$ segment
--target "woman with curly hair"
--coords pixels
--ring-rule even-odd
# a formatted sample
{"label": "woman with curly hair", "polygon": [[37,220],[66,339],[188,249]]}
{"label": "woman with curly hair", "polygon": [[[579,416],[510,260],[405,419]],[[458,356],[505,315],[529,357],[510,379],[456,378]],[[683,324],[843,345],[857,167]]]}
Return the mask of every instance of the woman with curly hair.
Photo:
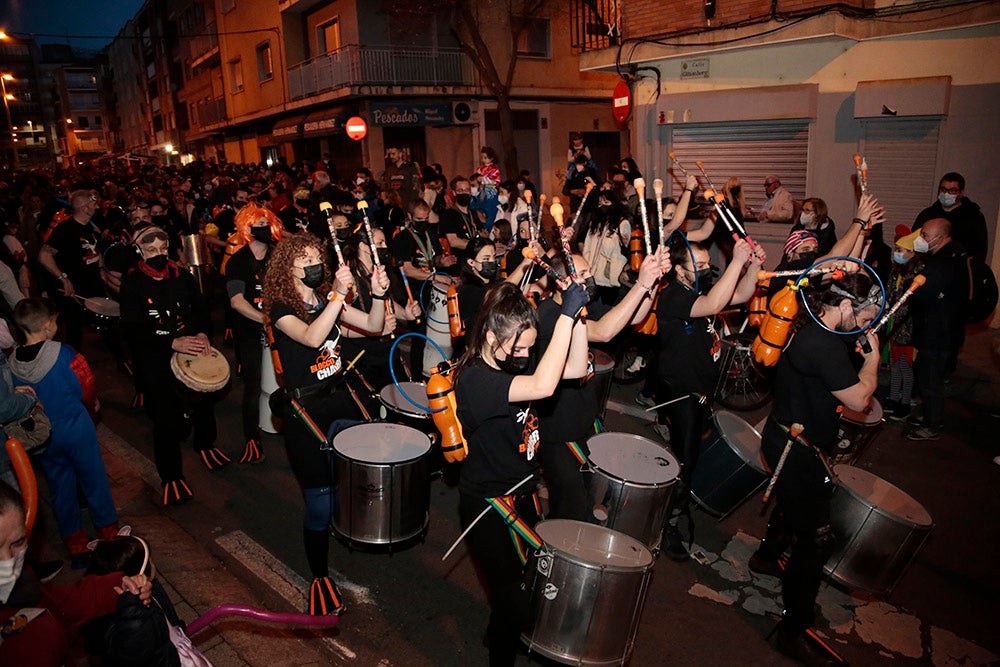
{"label": "woman with curly hair", "polygon": [[[385,307],[372,307],[368,313],[345,307],[345,300],[353,283],[349,265],[339,266],[332,284],[329,270],[324,264],[325,244],[311,233],[292,235],[277,245],[270,260],[263,291],[263,309],[282,373],[286,395],[284,434],[290,464],[302,489],[305,502],[303,536],[306,555],[313,579],[310,589],[309,613],[316,615],[339,614],[344,609],[341,595],[328,572],[329,530],[333,483],[325,433],[334,420],[359,418],[357,408],[343,391],[335,391],[335,378],[343,370],[339,350],[340,330],[338,320],[351,327],[365,331],[379,332],[383,330]],[[390,283],[384,268],[378,265],[372,272],[371,298],[377,302],[385,299]]]}
{"label": "woman with curly hair", "polygon": [[264,339],[262,306],[263,302],[263,279],[273,245],[281,240],[284,228],[282,223],[271,209],[250,202],[235,215],[236,235],[241,246],[227,263],[226,287],[233,313],[233,326],[236,349],[241,363],[243,383],[242,420],[245,448],[239,463],[256,463],[263,460],[258,430],[260,418],[259,401],[262,372],[262,355]]}

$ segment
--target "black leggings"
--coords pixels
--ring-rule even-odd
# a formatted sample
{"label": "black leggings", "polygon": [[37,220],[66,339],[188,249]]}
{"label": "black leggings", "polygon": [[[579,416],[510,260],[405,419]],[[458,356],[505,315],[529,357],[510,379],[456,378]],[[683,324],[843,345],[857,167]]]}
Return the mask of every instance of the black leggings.
{"label": "black leggings", "polygon": [[[659,416],[668,421],[670,433],[670,447],[682,466],[678,486],[673,494],[671,504],[673,517],[687,510],[690,501],[689,496],[692,476],[698,460],[702,439],[707,428],[711,410],[708,402],[701,403],[694,396],[688,395],[682,399],[658,409]],[[656,398],[660,402],[683,396],[678,393],[668,394]]]}
{"label": "black leggings", "polygon": [[235,342],[242,369],[243,392],[241,410],[244,440],[258,437],[259,417],[259,402],[262,372],[261,368],[263,347],[260,331],[252,331],[241,323],[235,330]]}

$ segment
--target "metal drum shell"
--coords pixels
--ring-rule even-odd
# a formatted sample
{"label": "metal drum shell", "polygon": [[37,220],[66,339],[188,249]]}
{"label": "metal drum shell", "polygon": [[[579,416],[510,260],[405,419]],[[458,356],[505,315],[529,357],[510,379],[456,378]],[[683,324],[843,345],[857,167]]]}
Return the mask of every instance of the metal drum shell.
{"label": "metal drum shell", "polygon": [[[600,526],[569,520],[552,520],[539,523],[535,529],[544,542],[543,547],[528,564],[525,582],[530,594],[531,626],[522,638],[530,650],[561,663],[572,665],[624,665],[631,656],[654,563],[653,556],[642,543],[626,535]],[[583,544],[587,545],[586,549],[570,549]],[[586,558],[587,552],[597,557]]]}
{"label": "metal drum shell", "polygon": [[[718,411],[711,418],[711,436],[702,440],[698,463],[692,474],[690,494],[697,504],[708,513],[719,518],[725,517],[752,495],[769,479],[760,453],[761,437],[760,431],[735,414],[727,411]],[[750,441],[738,443],[735,447],[731,440],[739,436]]]}
{"label": "metal drum shell", "polygon": [[[866,592],[882,597],[890,594],[920,549],[934,527],[932,518],[916,500],[890,483],[865,470],[847,465],[837,465],[834,470],[838,478],[831,500],[831,526],[837,539],[836,550],[823,569],[831,578],[853,590]],[[890,499],[896,510],[879,505],[871,496],[884,504]]]}
{"label": "metal drum shell", "polygon": [[[343,430],[334,437],[333,446],[335,473],[338,481],[337,502],[331,523],[336,533],[353,542],[372,545],[390,545],[406,541],[423,533],[429,521],[430,484],[429,455],[432,446],[426,435],[416,429],[396,424],[367,423],[356,425]],[[345,453],[346,446],[352,438],[361,438],[375,450],[382,444],[402,442],[405,437],[410,444],[422,443],[413,448],[414,455],[391,461],[361,460]]]}
{"label": "metal drum shell", "polygon": [[592,348],[594,378],[589,381],[596,397],[598,410],[597,416],[601,421],[605,421],[607,405],[610,395],[615,365],[615,359],[601,350]]}
{"label": "metal drum shell", "polygon": [[190,266],[199,267],[210,264],[207,242],[202,234],[188,234],[181,237],[183,254],[186,264]]}
{"label": "metal drum shell", "polygon": [[[591,452],[590,465],[594,473],[590,486],[595,508],[602,507],[607,511],[607,518],[600,521],[601,525],[633,537],[652,550],[658,550],[671,496],[680,473],[680,465],[676,458],[666,447],[641,436],[623,433],[607,432],[590,437],[587,443]],[[662,474],[655,477],[660,481],[639,481],[627,479],[621,470],[612,471],[607,462],[601,463],[601,450],[605,442],[624,451],[629,444],[648,448],[646,452],[656,452],[656,458],[662,458]]]}
{"label": "metal drum shell", "polygon": [[835,465],[840,464],[850,465],[859,459],[867,447],[877,436],[881,431],[885,421],[881,405],[877,399],[873,397],[869,413],[859,413],[845,409],[841,415],[837,442],[834,447],[831,463]]}

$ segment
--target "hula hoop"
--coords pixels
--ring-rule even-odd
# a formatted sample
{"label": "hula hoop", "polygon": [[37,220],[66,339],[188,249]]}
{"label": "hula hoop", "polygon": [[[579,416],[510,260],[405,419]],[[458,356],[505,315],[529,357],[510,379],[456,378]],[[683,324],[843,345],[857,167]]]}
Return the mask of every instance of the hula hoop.
{"label": "hula hoop", "polygon": [[448,320],[441,321],[437,320],[430,316],[425,304],[425,300],[426,290],[432,282],[434,276],[439,275],[443,275],[449,278],[450,284],[454,284],[454,278],[448,274],[436,271],[430,274],[424,281],[419,294],[419,304],[423,312],[429,321],[439,324],[449,324]]}
{"label": "hula hoop", "polygon": [[392,345],[389,354],[389,368],[392,381],[396,388],[405,399],[414,406],[422,411],[426,411],[430,413],[435,413],[445,411],[446,407],[435,409],[430,409],[429,406],[421,405],[409,397],[398,382],[392,362],[396,348],[403,339],[410,337],[419,337],[423,338],[433,346],[442,357],[443,361],[448,361],[448,358],[438,344],[433,340],[422,334],[414,332],[410,332],[398,337]]}
{"label": "hula hoop", "polygon": [[873,326],[880,318],[886,309],[887,293],[883,282],[873,268],[862,260],[857,258],[846,256],[834,256],[819,260],[805,270],[795,279],[796,286],[806,277],[808,273],[821,264],[834,260],[845,260],[853,262],[865,268],[875,280],[880,289],[882,297],[879,312],[866,326],[850,331],[842,332],[831,329],[818,319],[809,307],[802,289],[799,290],[800,297],[805,308],[813,320],[824,329],[837,335],[849,336],[863,333]]}

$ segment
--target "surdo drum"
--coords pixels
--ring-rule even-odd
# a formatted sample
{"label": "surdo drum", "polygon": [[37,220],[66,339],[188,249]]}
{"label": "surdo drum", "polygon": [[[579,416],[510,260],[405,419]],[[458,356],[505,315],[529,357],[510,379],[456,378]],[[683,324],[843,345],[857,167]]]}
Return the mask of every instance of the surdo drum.
{"label": "surdo drum", "polygon": [[726,411],[718,411],[712,417],[710,435],[702,441],[700,455],[692,476],[690,494],[698,505],[713,516],[724,517],[734,510],[765,483],[768,477],[761,456],[761,436],[759,431],[737,415]]}
{"label": "surdo drum", "polygon": [[593,436],[586,442],[590,451],[589,461],[594,473],[591,486],[595,517],[601,525],[633,537],[650,549],[657,550],[659,546],[669,501],[681,469],[678,461],[668,449],[646,438],[637,435],[609,432]]}
{"label": "surdo drum", "polygon": [[[447,309],[447,291],[451,281],[450,277],[441,275],[434,275],[421,290],[422,305],[426,308],[426,336],[440,347],[446,358],[452,358],[453,346]],[[441,361],[441,356],[432,345],[426,345],[423,354],[423,367],[425,376],[429,376],[429,369],[433,368]]]}
{"label": "surdo drum", "polygon": [[539,523],[535,529],[544,544],[527,566],[526,584],[530,592],[530,629],[522,637],[530,650],[561,663],[573,665],[624,665],[631,655],[654,562],[651,552],[636,539],[601,526],[569,520],[550,520]]}
{"label": "surdo drum", "polygon": [[598,408],[598,417],[603,423],[606,415],[606,408],[610,393],[615,362],[611,356],[598,349],[592,348],[590,352],[592,359],[594,377],[590,381],[593,385],[596,396]]}
{"label": "surdo drum", "polygon": [[[378,396],[380,404],[379,413],[382,420],[404,424],[425,433],[434,442],[437,438],[437,432],[435,428],[427,399],[426,384],[417,382],[400,382],[398,387],[392,382],[381,389]],[[422,406],[418,408],[407,400],[406,396]]]}
{"label": "surdo drum", "polygon": [[831,504],[831,527],[837,539],[836,550],[823,569],[830,577],[851,589],[884,596],[891,592],[928,537],[934,525],[931,517],[922,505],[897,487],[869,472],[849,465],[838,465],[833,469],[839,481],[834,489]]}
{"label": "surdo drum", "polygon": [[332,526],[337,533],[353,542],[372,545],[390,545],[408,540],[421,534],[427,526],[429,515],[430,484],[429,463],[430,441],[424,433],[405,425],[381,423],[363,423],[341,430],[333,439],[336,478],[339,486]]}
{"label": "surdo drum", "polygon": [[851,464],[859,458],[865,449],[875,438],[881,430],[884,423],[883,412],[881,405],[878,400],[873,397],[870,407],[866,411],[858,412],[845,408],[840,417],[840,430],[831,463],[836,464]]}
{"label": "surdo drum", "polygon": [[220,390],[225,387],[230,378],[230,369],[228,361],[222,353],[214,347],[210,347],[209,353],[205,355],[194,355],[176,352],[171,357],[170,366],[176,378],[188,388],[199,393],[210,393]]}
{"label": "surdo drum", "polygon": [[86,317],[90,324],[99,330],[117,324],[120,318],[121,313],[119,303],[109,298],[103,297],[91,297],[83,299],[82,303],[86,313]]}

